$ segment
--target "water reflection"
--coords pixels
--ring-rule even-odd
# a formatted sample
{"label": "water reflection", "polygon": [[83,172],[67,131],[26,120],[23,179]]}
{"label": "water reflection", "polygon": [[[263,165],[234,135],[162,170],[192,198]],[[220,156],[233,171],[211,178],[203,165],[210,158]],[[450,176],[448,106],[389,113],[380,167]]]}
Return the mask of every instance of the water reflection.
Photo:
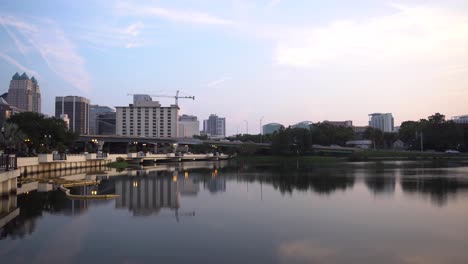
{"label": "water reflection", "polygon": [[[71,189],[74,194],[91,194],[94,189],[100,194],[116,194],[120,196],[114,201],[102,201],[70,200],[62,193],[53,189],[52,185],[36,184],[25,185],[18,189],[19,196],[13,193],[1,196],[0,205],[0,240],[7,237],[22,238],[34,232],[37,220],[45,214],[56,215],[77,216],[86,213],[90,206],[115,202],[115,208],[128,210],[134,216],[145,216],[158,215],[163,209],[172,211],[177,220],[182,206],[181,198],[196,199],[203,190],[215,195],[229,191],[228,185],[234,182],[260,184],[260,193],[263,187],[269,186],[284,195],[299,192],[308,192],[320,195],[332,195],[336,192],[354,191],[356,184],[362,184],[375,195],[397,195],[397,186],[401,187],[401,192],[417,199],[429,200],[435,206],[445,206],[459,194],[468,192],[468,170],[464,167],[457,167],[452,164],[444,167],[425,164],[418,167],[416,163],[406,164],[396,167],[392,164],[370,164],[326,166],[322,167],[298,165],[290,166],[226,163],[228,162],[204,162],[196,163],[172,164],[124,172],[107,171],[96,174],[83,173],[65,176],[69,179],[101,179],[99,186],[88,186]],[[182,214],[196,215],[194,211],[189,211]]]}
{"label": "water reflection", "polygon": [[420,195],[424,197],[429,197],[432,203],[436,205],[441,206],[446,205],[450,199],[454,199],[459,192],[468,192],[468,179],[458,178],[452,178],[447,175],[444,177],[425,177],[421,178],[411,177],[405,177],[401,179],[401,186],[404,192],[410,194],[415,194]]}
{"label": "water reflection", "polygon": [[147,216],[153,214],[157,214],[162,208],[175,209],[179,209],[178,186],[178,182],[167,176],[150,174],[143,177],[118,177],[114,180],[115,188],[115,193],[120,196],[116,199],[116,208],[125,208],[131,211],[135,216]]}

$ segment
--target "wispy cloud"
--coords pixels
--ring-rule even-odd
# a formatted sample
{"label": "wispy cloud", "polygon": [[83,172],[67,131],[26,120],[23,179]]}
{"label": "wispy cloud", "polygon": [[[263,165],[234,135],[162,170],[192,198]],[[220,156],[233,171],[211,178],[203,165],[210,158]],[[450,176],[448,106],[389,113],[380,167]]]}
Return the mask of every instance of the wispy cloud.
{"label": "wispy cloud", "polygon": [[[15,35],[14,41],[18,50],[23,51],[26,46],[31,47],[39,54],[51,70],[71,85],[83,91],[88,91],[91,89],[90,76],[85,67],[85,61],[78,53],[75,46],[69,39],[64,32],[53,20],[47,19],[36,19],[34,18],[28,19],[28,22],[14,16],[0,16],[0,22],[4,27],[8,27],[10,33]],[[20,36],[24,41],[17,37]]]}
{"label": "wispy cloud", "polygon": [[220,79],[209,82],[203,86],[207,87],[214,87],[219,85],[225,82],[231,78],[222,78],[224,79]]}
{"label": "wispy cloud", "polygon": [[28,68],[24,66],[16,60],[8,55],[1,52],[0,53],[0,58],[4,59],[7,62],[21,70],[21,71],[26,72],[31,75],[33,76],[40,77],[40,74],[35,71]]}
{"label": "wispy cloud", "polygon": [[123,33],[134,37],[139,35],[141,31],[144,27],[144,25],[142,22],[138,22],[130,25],[123,29]]}
{"label": "wispy cloud", "polygon": [[328,26],[305,29],[278,40],[276,50],[276,60],[278,64],[300,67],[320,66],[325,64],[344,63],[342,64],[365,63],[376,65],[383,63],[406,63],[426,61],[466,61],[468,57],[468,17],[461,15],[456,12],[441,9],[424,7],[416,7],[394,6],[395,10],[394,14],[357,21],[350,20],[332,22]]}
{"label": "wispy cloud", "polygon": [[142,5],[134,3],[121,2],[116,5],[115,9],[119,14],[129,16],[152,16],[176,22],[181,22],[194,24],[215,25],[232,25],[236,24],[234,21],[218,17],[207,13],[196,11],[190,11],[171,9],[165,8],[155,5]]}

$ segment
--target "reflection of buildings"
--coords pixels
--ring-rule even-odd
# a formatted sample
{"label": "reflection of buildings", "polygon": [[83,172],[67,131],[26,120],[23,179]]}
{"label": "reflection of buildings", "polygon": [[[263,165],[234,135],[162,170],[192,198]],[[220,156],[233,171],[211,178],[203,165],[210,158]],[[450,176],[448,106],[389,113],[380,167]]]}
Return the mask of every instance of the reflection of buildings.
{"label": "reflection of buildings", "polygon": [[127,208],[136,215],[147,215],[159,212],[161,208],[179,209],[178,190],[178,183],[171,178],[163,177],[156,177],[148,175],[144,177],[120,177],[115,180],[115,191],[119,196],[116,200],[116,208]]}
{"label": "reflection of buildings", "polygon": [[185,178],[185,179],[178,181],[179,185],[180,194],[183,196],[196,196],[198,193],[200,189],[199,184],[198,182],[191,178]]}
{"label": "reflection of buildings", "polygon": [[226,191],[226,179],[223,177],[212,177],[212,178],[205,182],[204,184],[204,188],[209,190],[211,193],[224,192]]}

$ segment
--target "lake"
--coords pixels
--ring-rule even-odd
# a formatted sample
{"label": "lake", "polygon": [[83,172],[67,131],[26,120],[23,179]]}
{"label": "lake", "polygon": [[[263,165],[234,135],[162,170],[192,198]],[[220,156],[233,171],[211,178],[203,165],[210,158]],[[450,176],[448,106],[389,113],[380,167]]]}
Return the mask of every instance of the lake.
{"label": "lake", "polygon": [[301,162],[264,163],[228,161],[224,162],[194,162],[162,165],[120,172],[112,171],[95,173],[91,172],[64,176],[68,179],[99,179],[100,185],[72,188],[73,194],[119,194],[116,200],[69,200],[62,192],[46,186],[17,195],[2,198],[3,217],[9,211],[18,210],[17,216],[0,228],[0,263],[410,263],[468,263],[468,164],[447,162],[402,162],[305,164]]}

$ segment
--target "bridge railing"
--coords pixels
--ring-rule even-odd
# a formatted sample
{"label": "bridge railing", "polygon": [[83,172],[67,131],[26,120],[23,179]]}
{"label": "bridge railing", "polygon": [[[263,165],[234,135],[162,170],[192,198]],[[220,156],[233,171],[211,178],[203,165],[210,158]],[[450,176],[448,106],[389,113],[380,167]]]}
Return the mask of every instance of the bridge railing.
{"label": "bridge railing", "polygon": [[17,157],[14,155],[1,155],[0,158],[0,171],[6,171],[13,170],[17,169]]}

